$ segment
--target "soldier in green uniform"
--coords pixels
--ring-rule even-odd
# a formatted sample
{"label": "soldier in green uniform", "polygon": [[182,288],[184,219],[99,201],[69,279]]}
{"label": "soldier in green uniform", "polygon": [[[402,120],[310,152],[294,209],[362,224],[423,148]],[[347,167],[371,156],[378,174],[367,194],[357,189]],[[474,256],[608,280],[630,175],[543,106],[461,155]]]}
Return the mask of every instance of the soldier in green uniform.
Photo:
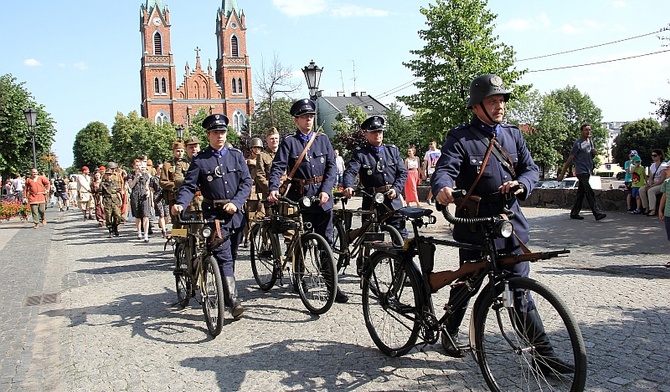
{"label": "soldier in green uniform", "polygon": [[[195,136],[191,136],[186,140],[185,145],[188,162],[187,167],[200,150],[200,143],[199,139]],[[196,212],[200,213],[202,210],[202,206],[203,198],[198,188],[187,210],[189,212]],[[177,192],[175,189],[175,195]]]}
{"label": "soldier in green uniform", "polygon": [[105,217],[106,225],[109,231],[109,238],[113,236],[119,237],[118,226],[122,220],[121,215],[122,198],[121,197],[121,189],[118,181],[113,178],[115,162],[110,162],[107,166],[100,187],[100,192],[102,196],[102,204]]}
{"label": "soldier in green uniform", "polygon": [[[168,204],[171,210],[176,201],[176,195],[180,186],[183,184],[184,178],[189,166],[187,161],[184,157],[185,150],[182,141],[176,141],[172,143],[173,159],[169,161],[164,162],[162,172],[161,170],[159,183],[164,195],[164,199]],[[179,226],[174,215],[172,217],[172,222],[173,228],[178,228]]]}

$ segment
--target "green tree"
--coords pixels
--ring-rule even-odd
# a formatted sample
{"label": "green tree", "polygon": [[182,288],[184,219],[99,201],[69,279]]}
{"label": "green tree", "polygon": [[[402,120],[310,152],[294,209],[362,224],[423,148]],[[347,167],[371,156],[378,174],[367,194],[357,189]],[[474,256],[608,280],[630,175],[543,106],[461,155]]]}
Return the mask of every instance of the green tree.
{"label": "green tree", "polygon": [[97,167],[107,162],[109,156],[111,144],[109,130],[107,126],[101,122],[91,122],[76,134],[73,148],[74,166],[80,168],[83,166],[87,166],[91,168]]}
{"label": "green tree", "polygon": [[655,148],[661,149],[667,153],[670,142],[670,134],[665,130],[661,126],[657,121],[651,118],[647,118],[625,124],[620,133],[614,140],[614,145],[612,151],[614,161],[623,167],[625,161],[629,159],[629,152],[633,149],[637,150],[642,159],[643,165],[647,166],[652,161],[651,156],[651,150]]}
{"label": "green tree", "polygon": [[[421,7],[420,11],[426,18],[427,29],[418,31],[419,36],[426,42],[422,49],[410,51],[420,58],[403,63],[420,79],[415,84],[419,91],[415,94],[397,97],[417,113],[421,109],[421,114],[416,117],[417,127],[424,135],[423,140],[431,139],[444,140],[445,131],[468,120],[473,116],[466,107],[470,84],[475,77],[487,73],[495,73],[504,80],[508,88],[513,87],[524,71],[516,71],[514,60],[515,54],[513,49],[498,41],[498,36],[493,34],[493,22],[496,16],[487,9],[488,2],[484,0],[464,0],[458,1],[436,0],[434,4],[429,4],[427,8]],[[528,86],[516,86],[517,91],[522,92],[528,89]]]}
{"label": "green tree", "polygon": [[281,97],[274,100],[271,108],[269,99],[265,99],[259,103],[251,119],[252,127],[252,137],[261,137],[263,140],[267,130],[273,127],[277,128],[282,136],[295,130],[295,123],[293,118],[290,114],[290,108],[293,104],[293,100],[287,97]]}
{"label": "green tree", "polygon": [[0,75],[0,135],[0,173],[4,178],[17,173],[27,173],[33,165],[32,138],[32,132],[27,125],[24,110],[31,107],[37,110],[36,124],[34,128],[35,136],[35,149],[38,160],[38,170],[47,172],[47,164],[38,158],[49,153],[56,131],[54,127],[54,123],[49,114],[42,105],[36,103],[25,87],[24,81],[19,83],[12,74]]}
{"label": "green tree", "polygon": [[336,116],[336,121],[332,123],[332,128],[336,136],[331,140],[334,149],[340,150],[340,155],[345,156],[357,146],[366,141],[363,133],[360,129],[360,124],[368,117],[361,107],[348,104],[346,107],[347,112],[346,116],[340,113]]}
{"label": "green tree", "polygon": [[421,144],[421,137],[410,118],[402,114],[402,109],[397,103],[391,103],[387,111],[384,112],[386,127],[384,134],[384,143],[392,143],[398,146],[404,157],[406,157],[406,153],[404,152],[409,146]]}
{"label": "green tree", "polygon": [[592,138],[595,148],[602,152],[607,138],[607,131],[602,124],[602,111],[596,106],[588,95],[582,93],[574,86],[567,86],[565,88],[551,91],[548,96],[552,98],[559,105],[558,109],[562,115],[563,126],[568,130],[562,135],[561,139],[562,143],[559,151],[564,161],[568,157],[574,143],[581,135],[580,130],[581,125],[586,122],[590,123],[592,128]]}

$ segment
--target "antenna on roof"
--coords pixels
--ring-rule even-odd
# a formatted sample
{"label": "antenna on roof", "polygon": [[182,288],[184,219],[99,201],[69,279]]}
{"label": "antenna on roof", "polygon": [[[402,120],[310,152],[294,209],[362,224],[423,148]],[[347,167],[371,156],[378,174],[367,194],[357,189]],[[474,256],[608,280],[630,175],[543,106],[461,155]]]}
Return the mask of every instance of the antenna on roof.
{"label": "antenna on roof", "polygon": [[341,72],[340,73],[342,88],[342,92],[344,92],[345,91],[343,78],[343,74],[341,69],[337,71]]}
{"label": "antenna on roof", "polygon": [[352,64],[353,72],[353,77],[352,79],[354,84],[353,85],[353,91],[356,91],[356,81],[355,64],[355,60],[351,60],[353,65]]}

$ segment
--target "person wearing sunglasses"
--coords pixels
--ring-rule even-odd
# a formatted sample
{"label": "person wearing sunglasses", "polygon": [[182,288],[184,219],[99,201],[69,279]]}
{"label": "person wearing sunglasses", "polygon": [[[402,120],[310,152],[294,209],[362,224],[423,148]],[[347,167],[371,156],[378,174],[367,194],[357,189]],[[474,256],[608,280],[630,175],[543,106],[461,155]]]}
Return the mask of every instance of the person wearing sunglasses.
{"label": "person wearing sunglasses", "polygon": [[661,168],[664,159],[664,155],[662,149],[653,149],[651,155],[653,163],[650,165],[648,174],[646,177],[646,184],[639,188],[640,196],[643,212],[644,213],[649,216],[656,216],[656,204],[657,198],[660,193],[661,186],[666,178],[666,171]]}

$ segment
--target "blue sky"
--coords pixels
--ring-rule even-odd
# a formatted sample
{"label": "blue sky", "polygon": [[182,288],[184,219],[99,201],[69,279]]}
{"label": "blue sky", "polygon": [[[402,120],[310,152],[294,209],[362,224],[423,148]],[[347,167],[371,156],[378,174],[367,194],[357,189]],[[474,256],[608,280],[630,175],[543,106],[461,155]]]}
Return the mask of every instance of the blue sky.
{"label": "blue sky", "polygon": [[[56,123],[57,135],[53,148],[64,168],[72,164],[72,145],[76,133],[92,121],[100,121],[111,127],[116,113],[139,111],[140,99],[139,74],[141,53],[139,24],[141,0],[94,1],[76,0],[47,1],[39,0],[4,0],[0,6],[3,21],[0,25],[0,74],[12,73],[51,114]],[[305,83],[300,69],[312,59],[325,70],[320,84],[326,95],[334,95],[338,91],[365,91],[386,103],[394,102],[394,95],[410,94],[414,91],[411,86],[398,90],[413,80],[413,75],[401,63],[414,58],[408,51],[424,46],[416,31],[425,28],[425,20],[418,8],[431,2],[411,0],[236,0],[246,15],[248,48],[255,79],[259,76],[260,62],[271,64],[275,55],[284,66],[294,70],[296,82]],[[669,23],[667,0],[609,0],[548,2],[525,0],[489,0],[489,8],[497,15],[495,32],[503,42],[515,49],[518,60],[596,45],[658,31]],[[649,102],[661,97],[670,99],[670,51],[622,61],[558,70],[528,73],[522,81],[545,93],[572,85],[588,95],[603,110],[604,121],[629,121],[649,117],[656,107]],[[203,66],[216,58],[215,17],[222,0],[162,0],[170,9],[172,49],[178,74],[183,75],[185,65],[195,66],[195,46],[200,47]],[[670,49],[663,46],[656,34],[568,54],[518,62],[518,66],[532,71],[626,58]]]}

